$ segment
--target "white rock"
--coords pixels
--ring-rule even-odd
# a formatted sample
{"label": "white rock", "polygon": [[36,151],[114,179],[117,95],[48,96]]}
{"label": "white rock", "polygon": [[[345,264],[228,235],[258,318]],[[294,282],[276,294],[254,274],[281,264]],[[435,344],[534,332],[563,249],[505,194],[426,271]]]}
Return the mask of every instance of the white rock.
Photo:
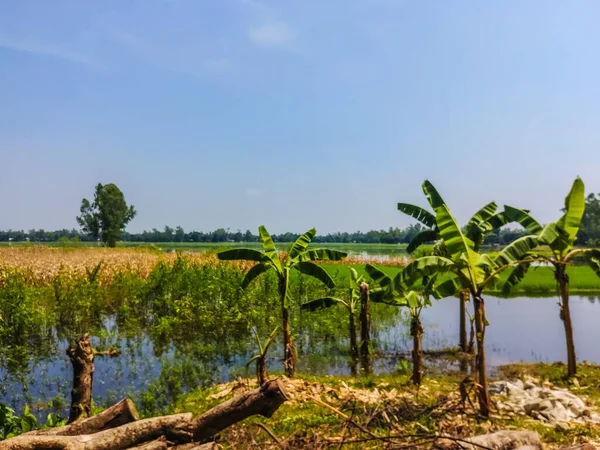
{"label": "white rock", "polygon": [[554,423],[562,421],[569,421],[569,416],[567,410],[561,402],[556,402],[553,408],[544,412],[546,413],[548,418],[551,423]]}
{"label": "white rock", "polygon": [[529,377],[525,382],[520,380],[495,382],[490,385],[490,392],[505,396],[497,404],[499,410],[507,411],[517,414],[526,414],[538,420],[554,423],[573,421],[600,423],[600,415],[591,411],[583,400],[567,389],[557,388],[550,383],[546,382],[541,387],[538,380]]}
{"label": "white rock", "polygon": [[525,389],[523,380],[518,379],[513,381],[512,380],[512,384],[516,386],[518,389],[523,390]]}

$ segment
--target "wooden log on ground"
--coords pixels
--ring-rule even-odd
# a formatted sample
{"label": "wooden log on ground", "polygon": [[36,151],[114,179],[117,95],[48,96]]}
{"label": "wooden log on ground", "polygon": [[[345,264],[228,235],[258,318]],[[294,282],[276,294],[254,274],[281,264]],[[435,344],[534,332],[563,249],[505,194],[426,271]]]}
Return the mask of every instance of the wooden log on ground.
{"label": "wooden log on ground", "polygon": [[191,443],[179,445],[170,448],[173,450],[215,450],[223,448],[214,442],[201,444],[195,443]]}
{"label": "wooden log on ground", "polygon": [[265,417],[271,417],[274,412],[289,398],[282,384],[279,380],[272,380],[262,385],[260,388],[239,395],[213,408],[196,419],[193,424],[194,434],[194,441],[204,441],[210,438],[219,432],[235,423],[240,421],[251,415],[261,415]]}
{"label": "wooden log on ground", "polygon": [[596,450],[599,448],[598,447],[590,443],[585,443],[581,444],[572,446],[562,447],[558,450]]}
{"label": "wooden log on ground", "polygon": [[79,420],[74,423],[61,427],[51,428],[24,433],[22,436],[29,435],[43,435],[72,436],[97,433],[97,432],[117,427],[140,419],[134,404],[131,400],[126,398],[98,414],[87,419]]}
{"label": "wooden log on ground", "polygon": [[84,333],[74,345],[66,350],[73,366],[73,385],[71,393],[71,405],[68,423],[72,423],[82,417],[90,417],[92,414],[91,406],[92,398],[92,391],[94,368],[94,351],[91,345],[88,333]]}
{"label": "wooden log on ground", "polygon": [[131,450],[163,450],[167,449],[167,442],[165,437],[161,435],[161,437],[153,441],[148,442],[131,448]]}
{"label": "wooden log on ground", "polygon": [[462,439],[447,437],[443,437],[437,440],[434,444],[434,448],[445,450],[482,450],[483,448],[495,450],[505,450],[514,449],[523,446],[529,446],[537,449],[542,450],[542,445],[538,433],[531,431],[524,431],[503,430],[498,432]]}
{"label": "wooden log on ground", "polygon": [[280,380],[271,380],[259,388],[241,394],[213,408],[195,419],[188,413],[139,420],[95,433],[73,436],[47,435],[23,435],[0,442],[0,450],[35,450],[40,449],[63,450],[126,450],[164,437],[168,441],[178,444],[182,444],[197,441],[205,441],[224,429],[252,415],[258,414],[269,417],[289,398]]}

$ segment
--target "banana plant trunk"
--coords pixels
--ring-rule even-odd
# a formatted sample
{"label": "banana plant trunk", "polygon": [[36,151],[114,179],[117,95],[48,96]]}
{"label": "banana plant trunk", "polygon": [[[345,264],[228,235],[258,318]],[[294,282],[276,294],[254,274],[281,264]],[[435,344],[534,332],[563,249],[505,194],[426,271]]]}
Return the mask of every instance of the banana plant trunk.
{"label": "banana plant trunk", "polygon": [[475,321],[477,348],[476,365],[477,363],[478,393],[478,397],[480,409],[480,414],[484,417],[489,417],[490,409],[490,403],[488,387],[488,383],[486,365],[485,344],[484,340],[485,336],[486,321],[485,316],[485,306],[483,297],[478,293],[473,295],[475,315]]}
{"label": "banana plant trunk", "polygon": [[360,286],[361,312],[360,311],[361,334],[361,339],[360,350],[362,367],[365,374],[370,375],[372,371],[370,354],[371,350],[370,323],[369,300],[369,288],[368,284],[363,282]]}
{"label": "banana plant trunk", "polygon": [[412,358],[413,368],[412,381],[414,385],[419,386],[421,383],[423,376],[422,349],[422,340],[423,328],[419,317],[415,315],[412,317],[411,326],[411,334],[413,338],[413,343]]}
{"label": "banana plant trunk", "polygon": [[285,298],[287,294],[286,290],[287,284],[285,279],[281,277],[279,285],[282,307],[282,324],[283,332],[284,354],[284,369],[286,376],[290,378],[295,375],[295,356],[296,354],[293,340],[291,335],[289,319],[289,310],[286,306]]}
{"label": "banana plant trunk", "polygon": [[359,356],[357,340],[355,319],[353,311],[349,311],[349,326],[350,348],[350,358],[351,356],[350,368],[352,376],[357,376],[357,368]]}
{"label": "banana plant trunk", "polygon": [[466,353],[468,349],[467,334],[466,302],[468,298],[469,293],[466,291],[461,291],[459,294],[460,320],[459,341],[460,350]]}
{"label": "banana plant trunk", "polygon": [[267,376],[266,356],[265,356],[258,358],[256,362],[256,372],[258,385],[261,386],[265,383],[266,380],[268,375]]}
{"label": "banana plant trunk", "polygon": [[560,317],[563,322],[566,337],[568,377],[575,377],[577,370],[577,366],[572,324],[570,312],[569,297],[569,280],[565,265],[558,265],[556,269],[556,276],[559,286],[561,300],[560,311]]}
{"label": "banana plant trunk", "polygon": [[475,345],[475,328],[474,324],[475,322],[475,318],[474,316],[470,316],[469,321],[470,319],[470,331],[469,340],[467,348],[467,353],[472,354],[474,353]]}

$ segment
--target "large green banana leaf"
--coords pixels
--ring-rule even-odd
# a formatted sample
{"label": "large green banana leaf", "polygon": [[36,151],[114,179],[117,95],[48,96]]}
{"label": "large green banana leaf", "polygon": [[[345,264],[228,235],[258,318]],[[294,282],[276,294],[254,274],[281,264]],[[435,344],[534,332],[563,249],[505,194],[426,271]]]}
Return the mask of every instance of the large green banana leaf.
{"label": "large green banana leaf", "polygon": [[268,349],[275,340],[277,336],[280,329],[279,327],[276,327],[267,338],[265,341],[264,345],[261,349],[261,353],[265,356]]}
{"label": "large green banana leaf", "polygon": [[338,261],[344,259],[348,253],[335,250],[320,248],[305,251],[297,256],[297,260],[302,262],[307,261]]}
{"label": "large green banana leaf", "polygon": [[456,295],[456,294],[464,289],[463,283],[460,277],[455,276],[444,281],[434,286],[431,290],[432,294],[436,299],[440,299]]}
{"label": "large green banana leaf", "polygon": [[406,293],[404,298],[407,306],[412,309],[417,308],[424,305],[423,304],[422,298],[420,294],[412,290]]}
{"label": "large green banana leaf", "polygon": [[410,204],[402,203],[398,203],[398,210],[414,218],[426,226],[433,229],[436,225],[435,219],[435,215],[428,211],[418,206]]}
{"label": "large green banana leaf", "polygon": [[508,221],[506,217],[504,212],[500,212],[500,213],[495,214],[488,219],[487,222],[491,226],[492,230],[497,230],[508,223]]}
{"label": "large green banana leaf", "polygon": [[490,202],[473,215],[465,227],[465,236],[474,243],[474,249],[478,250],[484,239],[485,235],[494,229],[492,225],[489,221],[493,216],[498,207],[495,202]]}
{"label": "large green banana leaf", "polygon": [[258,228],[260,241],[266,255],[272,260],[274,265],[280,270],[281,270],[280,264],[278,256],[277,250],[271,236],[264,225],[262,225]]}
{"label": "large green banana leaf", "polygon": [[308,261],[304,261],[291,266],[303,274],[311,276],[319,280],[325,284],[329,288],[335,287],[335,283],[333,279],[327,272],[327,271],[318,265]]}
{"label": "large green banana leaf", "polygon": [[474,214],[471,218],[467,224],[467,228],[473,225],[478,225],[483,222],[487,222],[495,213],[498,207],[495,202],[491,202],[486,205]]}
{"label": "large green banana leaf", "polygon": [[431,253],[432,256],[440,256],[447,257],[448,255],[448,251],[444,242],[442,239],[439,239],[433,246]]}
{"label": "large green banana leaf", "polygon": [[305,252],[312,240],[316,234],[316,229],[312,228],[300,236],[298,238],[292,245],[288,253],[287,261],[293,260],[302,253]]}
{"label": "large green banana leaf", "polygon": [[371,301],[379,303],[382,303],[387,296],[389,296],[389,289],[384,288],[380,287],[374,287],[369,289],[369,297]]}
{"label": "large green banana leaf", "polygon": [[349,267],[349,274],[350,278],[349,283],[349,290],[351,298],[358,298],[359,296],[360,283],[363,276],[359,276],[357,271],[353,267]]}
{"label": "large green banana leaf", "polygon": [[600,249],[591,249],[576,249],[569,253],[565,259],[571,261],[575,256],[585,257],[589,266],[593,269],[596,274],[600,277]]}
{"label": "large green banana leaf", "polygon": [[565,214],[561,217],[557,223],[558,227],[566,231],[570,237],[571,242],[574,242],[580,227],[585,208],[585,189],[583,181],[578,177],[574,182],[570,191],[565,200]]}
{"label": "large green banana leaf", "polygon": [[268,270],[273,267],[271,264],[265,263],[258,263],[251,268],[246,274],[241,284],[242,289],[246,289],[247,286],[257,277]]}
{"label": "large green banana leaf", "polygon": [[597,254],[588,256],[588,265],[593,269],[596,274],[600,277],[600,251],[596,250],[594,251],[599,253]]}
{"label": "large green banana leaf", "polygon": [[508,295],[512,288],[522,281],[531,265],[531,262],[523,262],[516,265],[511,272],[502,286],[501,291],[503,295]]}
{"label": "large green banana leaf", "polygon": [[473,242],[464,235],[445,203],[436,209],[436,220],[440,234],[445,244],[451,259],[456,260],[463,254],[465,254],[470,265],[475,265],[475,254],[473,250],[474,246]]}
{"label": "large green banana leaf", "polygon": [[368,263],[365,267],[367,273],[373,280],[377,285],[383,288],[388,288],[392,282],[392,278],[384,272],[378,268]]}
{"label": "large green banana leaf", "polygon": [[455,262],[448,258],[439,256],[426,256],[413,261],[406,266],[399,275],[399,279],[404,286],[411,286],[417,281],[427,276],[431,276],[441,273],[457,271],[459,267]]}
{"label": "large green banana leaf", "polygon": [[437,208],[445,204],[445,203],[441,196],[435,187],[427,180],[423,183],[422,188],[427,198],[429,203],[433,210],[437,213]]}
{"label": "large green banana leaf", "polygon": [[539,242],[547,245],[554,251],[559,252],[563,252],[571,247],[572,242],[568,233],[557,225],[556,223],[548,223],[539,234]]}
{"label": "large green banana leaf", "polygon": [[245,260],[250,261],[265,262],[270,261],[270,258],[264,253],[258,250],[253,249],[239,248],[222,251],[217,254],[218,259],[223,260]]}
{"label": "large green banana leaf", "polygon": [[520,261],[527,258],[529,252],[535,248],[538,244],[538,238],[532,235],[528,235],[517,239],[505,247],[494,259],[494,265],[498,268],[509,265],[518,263]]}
{"label": "large green banana leaf", "polygon": [[530,215],[528,211],[520,209],[505,205],[504,208],[504,212],[506,219],[510,222],[515,222],[520,224],[524,228],[528,231],[533,234],[539,234],[542,230],[542,226]]}
{"label": "large green banana leaf", "polygon": [[301,307],[302,310],[315,311],[315,310],[328,308],[336,304],[340,303],[345,305],[346,303],[342,300],[338,298],[332,297],[324,297],[302,304]]}
{"label": "large green banana leaf", "polygon": [[418,233],[411,241],[407,247],[407,252],[410,253],[414,252],[418,247],[425,243],[435,241],[439,239],[439,233],[432,229],[428,230],[424,230]]}

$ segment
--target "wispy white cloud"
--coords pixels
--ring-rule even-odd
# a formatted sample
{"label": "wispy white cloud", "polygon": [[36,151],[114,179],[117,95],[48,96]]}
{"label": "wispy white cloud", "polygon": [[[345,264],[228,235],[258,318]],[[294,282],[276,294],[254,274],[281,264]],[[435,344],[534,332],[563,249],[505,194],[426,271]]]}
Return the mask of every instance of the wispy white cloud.
{"label": "wispy white cloud", "polygon": [[210,74],[221,74],[230,68],[231,63],[230,60],[220,57],[207,57],[203,58],[199,56],[202,50],[181,45],[168,45],[158,42],[151,42],[130,33],[117,32],[113,34],[114,39],[126,47],[131,51],[137,54],[140,58],[153,65],[171,71],[194,76],[198,76]]}
{"label": "wispy white cloud", "polygon": [[261,46],[270,47],[281,46],[287,44],[293,37],[291,32],[285,23],[278,23],[276,24],[271,24],[250,28],[249,33],[249,37],[254,44]]}
{"label": "wispy white cloud", "polygon": [[0,47],[14,51],[28,53],[43,56],[57,58],[89,67],[94,69],[107,70],[106,66],[91,58],[86,55],[61,47],[50,44],[45,44],[37,43],[25,40],[13,40],[0,37]]}
{"label": "wispy white cloud", "polygon": [[258,196],[264,193],[264,190],[256,188],[246,188],[246,194],[249,196]]}

